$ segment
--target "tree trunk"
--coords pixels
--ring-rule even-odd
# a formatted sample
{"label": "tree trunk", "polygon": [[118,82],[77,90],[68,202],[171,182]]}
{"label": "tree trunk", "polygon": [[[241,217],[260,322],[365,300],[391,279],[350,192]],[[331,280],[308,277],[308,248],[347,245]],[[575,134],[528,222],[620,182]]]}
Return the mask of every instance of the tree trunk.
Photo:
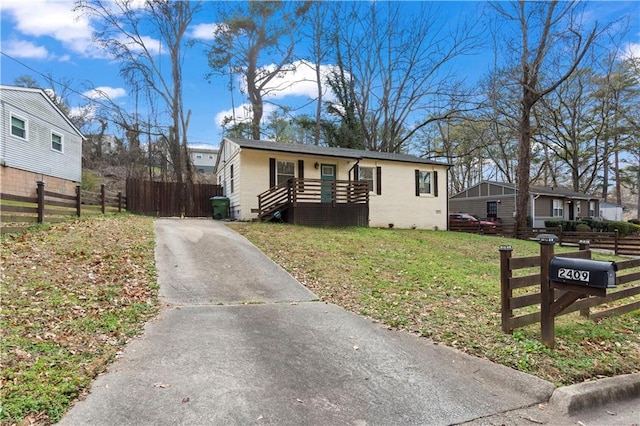
{"label": "tree trunk", "polygon": [[520,142],[518,154],[517,179],[516,214],[516,222],[517,230],[527,228],[528,207],[530,194],[529,188],[530,180],[531,144],[531,131],[530,112],[533,105],[531,93],[530,95],[525,87],[524,91],[520,123]]}

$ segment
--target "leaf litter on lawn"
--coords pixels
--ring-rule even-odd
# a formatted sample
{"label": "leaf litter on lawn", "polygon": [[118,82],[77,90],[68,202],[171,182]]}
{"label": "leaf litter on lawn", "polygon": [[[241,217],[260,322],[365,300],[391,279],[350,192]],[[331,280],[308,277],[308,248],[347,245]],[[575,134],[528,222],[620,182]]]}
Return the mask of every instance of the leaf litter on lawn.
{"label": "leaf litter on lawn", "polygon": [[75,220],[14,236],[3,236],[0,295],[2,299],[0,322],[2,331],[1,386],[2,408],[0,419],[1,423],[47,424],[59,420],[71,403],[85,392],[92,378],[101,373],[129,339],[141,331],[145,322],[156,314],[158,309],[152,218],[127,215],[111,215],[105,217]]}
{"label": "leaf litter on lawn", "polygon": [[[474,355],[532,374],[555,383],[567,385],[590,379],[640,371],[640,311],[597,321],[582,318],[576,313],[556,319],[556,350],[550,350],[540,343],[539,324],[520,328],[510,335],[501,332],[499,269],[499,245],[513,245],[515,258],[539,254],[539,247],[536,243],[492,236],[482,236],[457,232],[366,228],[321,228],[268,223],[233,223],[232,227],[251,241],[301,282],[317,294],[321,300],[333,303],[392,328],[407,330]],[[557,248],[558,252],[576,249]]]}

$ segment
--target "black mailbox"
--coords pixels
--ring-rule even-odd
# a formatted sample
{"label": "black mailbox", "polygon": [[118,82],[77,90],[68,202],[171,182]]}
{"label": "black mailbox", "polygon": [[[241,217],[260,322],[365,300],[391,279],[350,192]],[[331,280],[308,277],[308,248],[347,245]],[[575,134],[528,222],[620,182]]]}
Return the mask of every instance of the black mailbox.
{"label": "black mailbox", "polygon": [[587,259],[567,258],[554,256],[550,263],[550,280],[556,282],[599,288],[612,288],[616,286],[616,275],[617,267],[614,261],[599,261]]}

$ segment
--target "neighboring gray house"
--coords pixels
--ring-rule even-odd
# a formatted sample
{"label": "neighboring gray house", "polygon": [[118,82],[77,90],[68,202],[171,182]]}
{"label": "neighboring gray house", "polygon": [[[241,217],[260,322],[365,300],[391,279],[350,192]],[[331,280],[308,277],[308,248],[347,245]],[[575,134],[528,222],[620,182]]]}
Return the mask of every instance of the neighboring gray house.
{"label": "neighboring gray house", "polygon": [[[555,187],[543,187],[531,186],[530,191],[530,199],[527,216],[531,216],[534,227],[544,227],[545,220],[557,219],[568,220],[576,220],[581,217],[598,217],[600,211],[598,198],[593,196]],[[516,210],[515,211],[516,186],[511,183],[484,181],[452,196],[449,201],[449,208],[451,212],[461,212],[473,214],[483,218],[498,219],[505,224],[513,224],[515,220]]]}
{"label": "neighboring gray house", "polygon": [[218,149],[194,148],[189,148],[189,151],[192,162],[196,171],[200,173],[209,174],[213,174],[218,154]]}
{"label": "neighboring gray house", "polygon": [[1,192],[27,196],[35,195],[36,181],[44,181],[47,190],[60,193],[74,194],[76,185],[80,184],[82,177],[82,142],[84,137],[68,118],[52,101],[43,90],[39,89],[0,85],[0,170]]}

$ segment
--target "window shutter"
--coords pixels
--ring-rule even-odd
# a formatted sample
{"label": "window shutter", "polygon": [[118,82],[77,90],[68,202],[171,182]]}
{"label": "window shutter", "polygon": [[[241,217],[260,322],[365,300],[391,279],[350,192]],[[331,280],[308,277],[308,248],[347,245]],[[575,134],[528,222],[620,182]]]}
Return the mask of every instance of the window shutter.
{"label": "window shutter", "polygon": [[550,216],[553,217],[554,217],[554,201],[553,199],[549,199],[550,205]]}
{"label": "window shutter", "polygon": [[301,179],[305,178],[304,177],[304,160],[298,160],[298,177]]}
{"label": "window shutter", "polygon": [[353,169],[354,171],[354,181],[359,181],[359,165],[357,164],[355,164]]}
{"label": "window shutter", "polygon": [[420,196],[420,181],[419,183],[420,176],[420,172],[417,168],[415,171],[415,194],[416,196]]}
{"label": "window shutter", "polygon": [[433,193],[435,197],[438,197],[438,175],[437,171],[434,171],[433,174]]}
{"label": "window shutter", "polygon": [[269,161],[269,187],[274,187],[276,184],[276,159],[274,158],[270,158]]}
{"label": "window shutter", "polygon": [[381,195],[382,194],[381,175],[382,174],[380,165],[377,167],[376,168],[376,193],[377,195]]}

